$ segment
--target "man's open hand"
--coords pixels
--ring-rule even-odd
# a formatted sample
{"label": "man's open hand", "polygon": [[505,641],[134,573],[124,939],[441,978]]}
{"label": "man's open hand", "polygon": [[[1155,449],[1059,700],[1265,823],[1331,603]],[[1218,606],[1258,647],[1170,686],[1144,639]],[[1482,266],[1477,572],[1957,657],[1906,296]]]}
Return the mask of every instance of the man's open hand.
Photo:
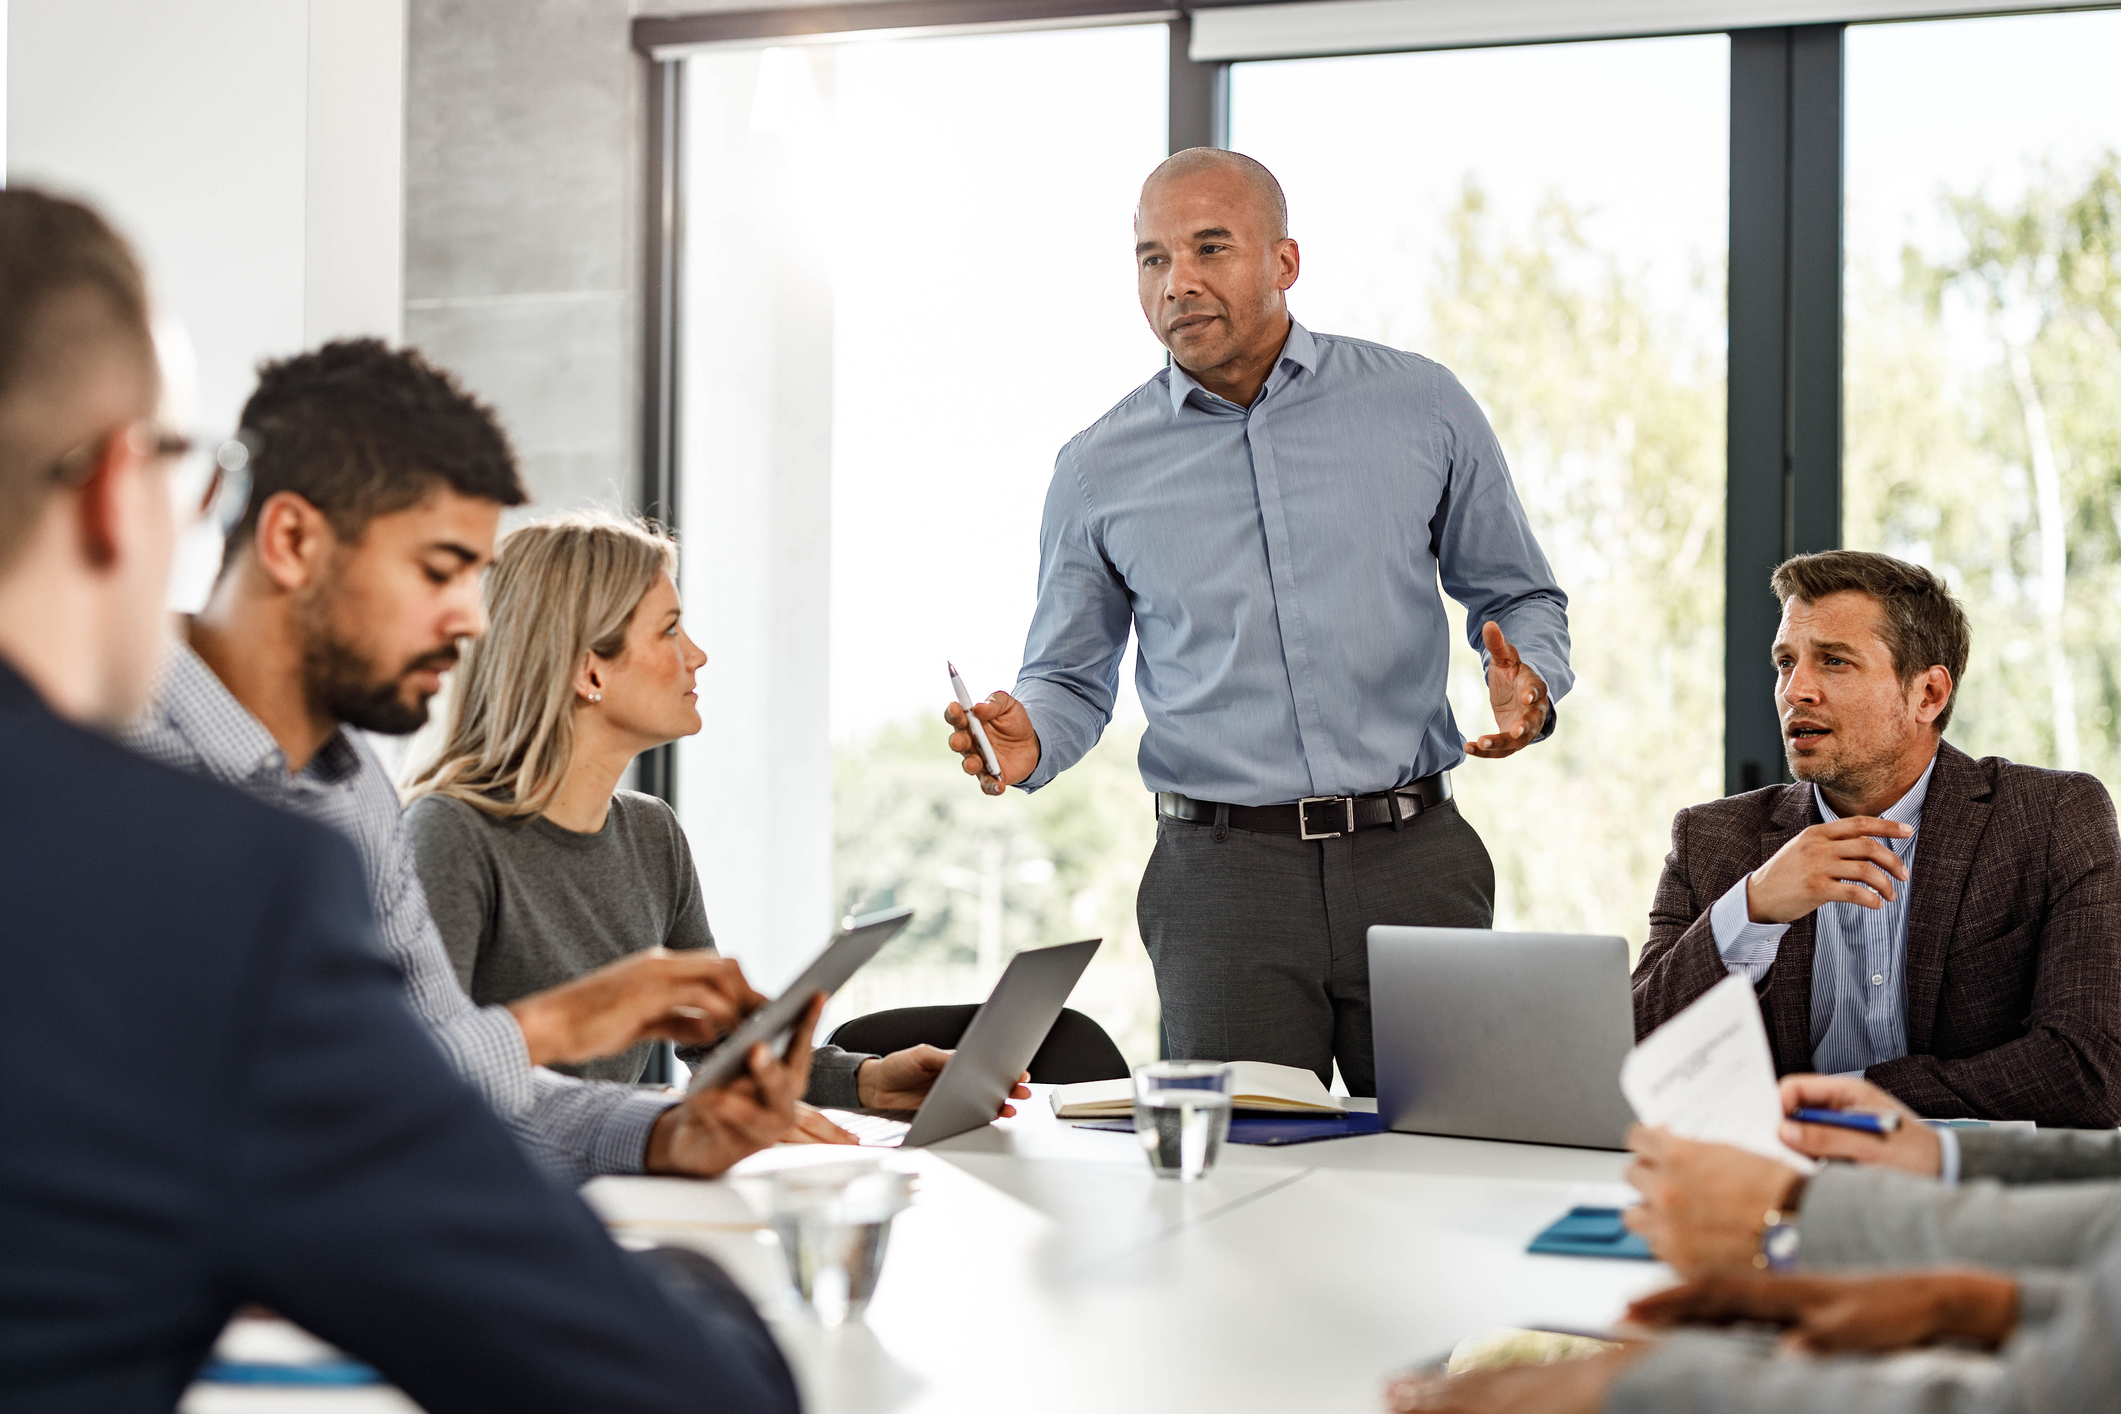
{"label": "man's open hand", "polygon": [[776,1059],[764,1043],[753,1045],[748,1057],[748,1072],[725,1085],[692,1096],[661,1114],[651,1131],[644,1160],[645,1172],[715,1177],[741,1159],[788,1137],[796,1125],[796,1105],[807,1087],[811,1064],[811,1034],[827,1000],[820,992],[798,1021],[785,1059]]}
{"label": "man's open hand", "polygon": [[1495,760],[1515,753],[1536,740],[1544,727],[1550,707],[1547,684],[1522,659],[1495,622],[1483,624],[1482,634],[1488,657],[1487,684],[1497,732],[1467,741],[1465,750],[1471,755]]}
{"label": "man's open hand", "polygon": [[710,1045],[766,999],[751,989],[738,964],[707,949],[672,951],[658,947],[631,954],[570,983],[520,999],[508,1006],[520,1026],[532,1064],[577,1063],[619,1053],[642,1040],[661,1038],[687,1045]]}
{"label": "man's open hand", "polygon": [[1825,1125],[1804,1124],[1786,1120],[1781,1127],[1782,1142],[1812,1157],[1878,1165],[1932,1178],[1941,1176],[1942,1147],[1936,1133],[1893,1095],[1859,1078],[1807,1074],[1784,1077],[1780,1083],[1781,1104],[1786,1115],[1802,1107],[1901,1114],[1901,1125],[1891,1134],[1882,1136]]}
{"label": "man's open hand", "polygon": [[1785,1164],[1735,1147],[1683,1139],[1662,1128],[1634,1125],[1626,1141],[1638,1157],[1625,1176],[1645,1200],[1624,1212],[1623,1223],[1646,1240],[1654,1255],[1688,1277],[1751,1268],[1769,1210],[1788,1212],[1801,1190],[1802,1176]]}
{"label": "man's open hand", "polygon": [[[865,1061],[857,1072],[858,1100],[863,1108],[890,1110],[917,1110],[954,1052],[923,1044]],[[1027,1099],[1031,1095],[1026,1085],[1029,1075],[1023,1075],[1012,1089],[1009,1099]],[[1000,1108],[999,1117],[1013,1117],[1015,1108],[1005,1102]]]}
{"label": "man's open hand", "polygon": [[1948,1341],[1995,1349],[2008,1339],[2018,1323],[2018,1288],[2011,1278],[1979,1271],[1943,1271],[1869,1277],[1816,1277],[1758,1273],[1712,1277],[1645,1297],[1630,1305],[1628,1319],[1645,1326],[1763,1322],[1789,1327],[1786,1344],[1799,1351],[1884,1353]]}
{"label": "man's open hand", "polygon": [[984,793],[998,797],[1006,787],[1024,780],[1037,768],[1042,748],[1026,708],[1007,692],[997,691],[971,709],[984,729],[1002,772],[1000,779],[987,772],[981,753],[968,728],[963,709],[954,702],[945,707],[944,719],[954,730],[948,741],[951,750],[960,756],[963,771],[977,777]]}
{"label": "man's open hand", "polygon": [[1905,838],[1914,833],[1910,825],[1875,817],[1855,816],[1814,825],[1794,836],[1748,878],[1746,892],[1749,919],[1756,923],[1789,923],[1806,916],[1827,902],[1847,902],[1876,910],[1897,896],[1897,886],[1908,878],[1908,868],[1880,839]]}

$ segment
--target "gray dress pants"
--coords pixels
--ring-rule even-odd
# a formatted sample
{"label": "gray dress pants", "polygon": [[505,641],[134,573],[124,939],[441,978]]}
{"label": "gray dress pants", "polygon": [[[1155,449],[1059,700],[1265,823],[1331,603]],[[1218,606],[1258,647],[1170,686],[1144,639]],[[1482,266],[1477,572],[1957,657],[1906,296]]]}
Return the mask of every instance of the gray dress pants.
{"label": "gray dress pants", "polygon": [[1136,907],[1140,931],[1156,972],[1168,1053],[1172,1058],[1268,1061],[1311,1069],[1329,1084],[1336,1059],[1352,1095],[1376,1094],[1366,935],[1372,924],[1480,928],[1493,926],[1494,871],[1487,850],[1452,801],[1393,829],[1386,827],[1321,841],[1160,819],[1156,845],[1140,885]]}

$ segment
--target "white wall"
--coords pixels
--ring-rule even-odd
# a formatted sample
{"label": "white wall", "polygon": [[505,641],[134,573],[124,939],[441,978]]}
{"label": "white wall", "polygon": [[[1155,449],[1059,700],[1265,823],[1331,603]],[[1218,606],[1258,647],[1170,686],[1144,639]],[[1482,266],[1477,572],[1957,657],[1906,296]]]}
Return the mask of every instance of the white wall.
{"label": "white wall", "polygon": [[91,200],[137,244],[162,303],[188,330],[199,367],[195,421],[202,430],[232,429],[260,358],[290,353],[331,334],[362,332],[396,338],[401,324],[404,0],[227,0],[181,5],[162,0],[10,0],[6,12],[6,159],[9,184],[34,183]]}

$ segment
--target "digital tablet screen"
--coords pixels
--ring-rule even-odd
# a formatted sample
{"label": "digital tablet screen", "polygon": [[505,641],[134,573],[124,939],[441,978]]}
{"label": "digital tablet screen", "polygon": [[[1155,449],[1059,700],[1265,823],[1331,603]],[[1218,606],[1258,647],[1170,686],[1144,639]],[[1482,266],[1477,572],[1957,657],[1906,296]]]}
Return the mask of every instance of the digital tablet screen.
{"label": "digital tablet screen", "polygon": [[761,1042],[776,1045],[789,1033],[816,992],[834,993],[914,916],[912,908],[900,908],[852,918],[788,990],[750,1015],[693,1069],[688,1094],[723,1085],[744,1071],[750,1047]]}

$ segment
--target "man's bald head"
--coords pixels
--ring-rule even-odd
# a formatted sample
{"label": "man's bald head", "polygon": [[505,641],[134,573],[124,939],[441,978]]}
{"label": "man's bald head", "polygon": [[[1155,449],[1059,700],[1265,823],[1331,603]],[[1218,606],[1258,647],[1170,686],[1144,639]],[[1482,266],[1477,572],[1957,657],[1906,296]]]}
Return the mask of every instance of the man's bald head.
{"label": "man's bald head", "polygon": [[1285,295],[1301,270],[1298,244],[1287,236],[1286,204],[1279,184],[1265,167],[1241,153],[1194,147],[1169,157],[1152,172],[1142,189],[1134,223],[1138,292],[1144,315],[1177,364],[1211,393],[1246,406],[1256,397],[1290,328]]}
{"label": "man's bald head", "polygon": [[1268,168],[1247,155],[1223,149],[1196,146],[1173,154],[1152,171],[1142,187],[1144,197],[1161,183],[1182,181],[1204,175],[1224,176],[1242,185],[1257,202],[1256,212],[1267,240],[1282,240],[1288,236],[1288,208],[1281,185]]}

